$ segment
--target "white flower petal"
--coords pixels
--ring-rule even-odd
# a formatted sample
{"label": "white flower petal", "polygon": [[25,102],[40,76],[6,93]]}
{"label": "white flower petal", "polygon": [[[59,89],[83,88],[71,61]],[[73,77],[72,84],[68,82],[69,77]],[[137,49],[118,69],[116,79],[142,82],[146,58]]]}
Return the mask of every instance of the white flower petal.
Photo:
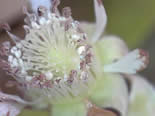
{"label": "white flower petal", "polygon": [[153,86],[146,80],[142,77],[138,75],[128,75],[128,77],[131,82],[131,92],[129,98],[130,101],[129,106],[129,112],[128,116],[154,116],[155,112],[154,107],[155,109],[155,90]]}
{"label": "white flower petal", "polygon": [[7,94],[0,92],[0,116],[17,116],[24,107],[28,104],[29,104],[29,103],[20,98],[20,97],[12,95]]}
{"label": "white flower petal", "polygon": [[18,96],[7,94],[4,93],[0,91],[0,116],[17,116],[24,107],[28,105],[33,106],[34,106],[36,103],[38,107],[38,103],[39,104],[41,100],[39,99],[35,101],[31,102],[26,101],[21,98]]}
{"label": "white flower petal", "polygon": [[124,77],[118,74],[104,73],[105,74],[101,76],[101,79],[97,80],[96,79],[95,85],[92,91],[93,91],[91,95],[90,93],[90,98],[91,102],[95,104],[99,107],[109,109],[113,109],[117,111],[122,115],[120,116],[126,116],[126,115],[128,111],[128,89],[125,82],[123,78],[125,78]]}
{"label": "white flower petal", "polygon": [[[37,101],[32,103],[32,102],[28,102],[24,100],[18,96],[15,96],[15,95],[5,94],[6,93],[0,92],[0,101],[11,101],[11,102],[13,101],[20,104],[23,104],[23,105],[32,105],[35,104]],[[39,100],[38,100],[39,101]]]}
{"label": "white flower petal", "polygon": [[135,74],[137,71],[142,70],[145,68],[146,68],[146,67],[148,63],[148,54],[144,51],[140,49],[137,49],[129,53],[125,56],[119,60],[111,64],[107,65],[104,66],[104,72],[109,72],[120,73]]}
{"label": "white flower petal", "polygon": [[23,106],[15,103],[5,102],[0,102],[0,116],[17,116],[20,112],[23,107]]}
{"label": "white flower petal", "polygon": [[107,17],[104,6],[102,5],[102,1],[100,0],[94,0],[95,9],[96,21],[96,31],[92,39],[93,42],[96,42],[100,37],[106,26],[107,21]]}

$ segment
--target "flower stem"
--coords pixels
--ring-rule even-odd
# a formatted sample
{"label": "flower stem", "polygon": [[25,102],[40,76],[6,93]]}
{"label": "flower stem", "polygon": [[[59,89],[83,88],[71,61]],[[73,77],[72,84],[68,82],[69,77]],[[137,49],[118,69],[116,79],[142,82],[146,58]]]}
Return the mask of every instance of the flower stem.
{"label": "flower stem", "polygon": [[86,116],[87,112],[87,110],[85,104],[81,102],[77,103],[69,104],[56,104],[52,106],[51,116]]}

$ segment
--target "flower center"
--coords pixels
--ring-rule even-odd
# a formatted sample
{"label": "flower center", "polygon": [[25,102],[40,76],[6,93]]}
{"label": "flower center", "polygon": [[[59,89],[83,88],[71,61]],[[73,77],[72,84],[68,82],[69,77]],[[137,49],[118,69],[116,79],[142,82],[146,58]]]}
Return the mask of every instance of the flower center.
{"label": "flower center", "polygon": [[57,8],[52,12],[47,12],[43,7],[39,7],[39,14],[37,15],[26,12],[27,16],[26,20],[27,24],[24,27],[27,33],[24,39],[22,40],[17,37],[9,32],[8,33],[15,43],[13,47],[5,49],[9,52],[8,57],[8,63],[3,62],[7,67],[8,72],[17,80],[21,83],[25,83],[24,84],[29,91],[37,88],[39,93],[45,93],[45,96],[47,96],[47,92],[49,98],[61,100],[62,95],[71,98],[74,96],[80,96],[81,93],[85,93],[85,90],[87,90],[89,81],[93,80],[90,74],[89,70],[92,60],[92,55],[91,48],[88,44],[86,35],[81,29],[78,22],[72,19],[71,14],[69,8],[64,8],[63,17],[57,12]]}
{"label": "flower center", "polygon": [[59,47],[58,47],[55,49],[52,48],[50,49],[48,54],[47,57],[49,59],[49,63],[53,64],[53,66],[54,64],[56,68],[55,68],[57,72],[60,71],[66,74],[69,74],[70,71],[74,69],[75,69],[79,68],[77,66],[79,65],[80,59],[77,53],[76,54],[76,50],[70,48],[66,48],[66,47],[61,46]]}

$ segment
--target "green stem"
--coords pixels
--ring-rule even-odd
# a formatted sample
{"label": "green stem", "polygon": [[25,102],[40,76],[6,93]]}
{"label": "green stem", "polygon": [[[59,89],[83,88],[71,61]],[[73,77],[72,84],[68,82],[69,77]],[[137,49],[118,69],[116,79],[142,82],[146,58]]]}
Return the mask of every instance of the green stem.
{"label": "green stem", "polygon": [[51,116],[86,116],[87,112],[87,110],[85,104],[81,102],[77,103],[73,103],[67,104],[56,104],[52,106]]}

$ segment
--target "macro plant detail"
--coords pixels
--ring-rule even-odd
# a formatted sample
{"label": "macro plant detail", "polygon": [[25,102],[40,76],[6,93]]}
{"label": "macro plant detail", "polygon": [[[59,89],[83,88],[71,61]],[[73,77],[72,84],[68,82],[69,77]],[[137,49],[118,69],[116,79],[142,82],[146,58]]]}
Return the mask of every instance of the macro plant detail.
{"label": "macro plant detail", "polygon": [[[19,114],[22,109],[28,106],[39,109],[50,109],[51,116],[96,116],[100,115],[111,116],[120,116],[135,115],[132,109],[132,107],[136,101],[134,96],[139,92],[135,90],[140,87],[133,84],[137,83],[137,79],[141,80],[142,84],[145,83],[144,87],[148,88],[151,92],[153,91],[152,87],[144,80],[137,77],[136,73],[147,67],[148,63],[148,54],[144,50],[138,49],[129,52],[129,51],[125,43],[117,37],[113,36],[102,36],[107,22],[107,16],[101,0],[94,0],[96,20],[96,28],[93,35],[87,30],[87,26],[91,26],[94,30],[94,25],[89,23],[79,22],[73,19],[70,7],[64,7],[61,13],[58,9],[59,0],[44,0],[46,1],[40,0],[39,2],[35,0],[31,0],[30,2],[32,6],[33,13],[29,13],[25,7],[24,12],[26,15],[24,28],[26,33],[25,38],[23,39],[16,36],[10,32],[10,27],[6,24],[2,24],[1,27],[5,29],[13,42],[9,42],[9,41],[2,43],[0,51],[1,58],[0,61],[0,67],[13,77],[16,82],[14,83],[20,90],[24,97],[24,98],[0,92],[0,110],[2,113],[0,116],[15,116]],[[125,80],[128,80],[131,85],[130,95]],[[147,116],[152,116],[152,113],[148,113]]]}

